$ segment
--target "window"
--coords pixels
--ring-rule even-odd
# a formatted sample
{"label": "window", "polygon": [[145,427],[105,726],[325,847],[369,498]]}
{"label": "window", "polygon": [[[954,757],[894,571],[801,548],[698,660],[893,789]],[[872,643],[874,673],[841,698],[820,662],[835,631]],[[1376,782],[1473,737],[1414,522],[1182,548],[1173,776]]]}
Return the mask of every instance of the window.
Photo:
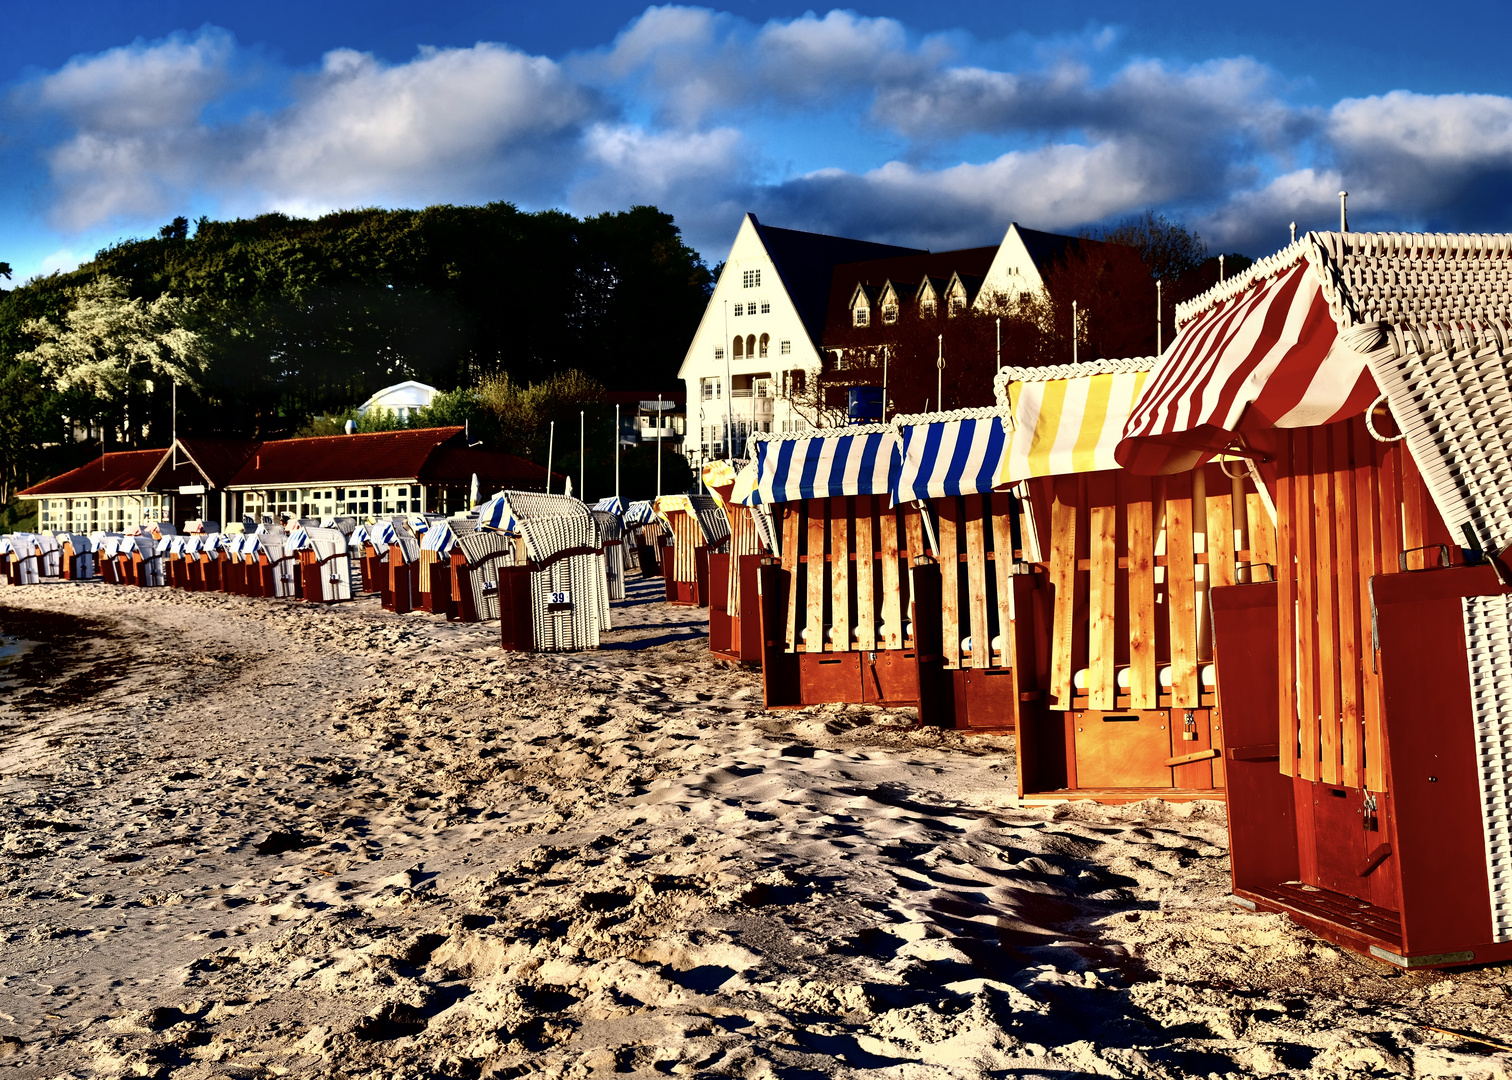
{"label": "window", "polygon": [[714,346],[714,357],[716,360],[720,360],[724,359],[725,351],[723,346]]}
{"label": "window", "polygon": [[948,313],[952,317],[965,311],[966,307],[966,301],[964,296],[954,295],[950,297]]}
{"label": "window", "polygon": [[896,324],[898,317],[898,307],[895,303],[882,306],[882,320],[884,324]]}
{"label": "window", "polygon": [[721,397],[721,387],[719,378],[706,378],[701,380],[701,388],[703,400],[712,400]]}
{"label": "window", "polygon": [[734,307],[734,314],[737,318],[744,314],[744,303],[737,303]]}
{"label": "window", "polygon": [[760,310],[762,314],[770,314],[771,310],[770,302],[762,301]]}
{"label": "window", "polygon": [[790,393],[797,394],[803,393],[805,388],[806,373],[801,369],[794,369],[789,374],[789,387]]}
{"label": "window", "polygon": [[761,334],[759,341],[759,357],[766,358],[769,354],[769,334]]}
{"label": "window", "polygon": [[744,355],[744,340],[741,336],[736,335],[733,340],[733,359],[742,359]]}
{"label": "window", "polygon": [[761,281],[761,269],[743,271],[743,288],[749,288],[760,287]]}
{"label": "window", "polygon": [[746,338],[746,355],[748,359],[756,357],[756,339],[755,335],[748,335]]}
{"label": "window", "polygon": [[857,327],[865,327],[869,325],[869,308],[864,306],[858,306],[853,311],[853,325]]}
{"label": "window", "polygon": [[779,350],[781,355],[791,355],[791,340],[784,340],[780,342],[780,348]]}
{"label": "window", "polygon": [[935,300],[929,299],[921,302],[921,314],[927,317],[935,316],[937,308]]}

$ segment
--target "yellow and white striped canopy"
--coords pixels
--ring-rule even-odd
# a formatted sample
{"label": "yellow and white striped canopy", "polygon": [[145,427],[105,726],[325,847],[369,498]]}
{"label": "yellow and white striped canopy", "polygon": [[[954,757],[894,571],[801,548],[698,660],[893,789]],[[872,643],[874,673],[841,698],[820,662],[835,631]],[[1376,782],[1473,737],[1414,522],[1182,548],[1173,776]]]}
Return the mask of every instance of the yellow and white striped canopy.
{"label": "yellow and white striped canopy", "polygon": [[1069,474],[1119,468],[1113,454],[1155,359],[1151,357],[1029,368],[1004,368],[996,379],[997,403],[1011,407],[1014,429],[998,481],[1000,485],[1040,476]]}

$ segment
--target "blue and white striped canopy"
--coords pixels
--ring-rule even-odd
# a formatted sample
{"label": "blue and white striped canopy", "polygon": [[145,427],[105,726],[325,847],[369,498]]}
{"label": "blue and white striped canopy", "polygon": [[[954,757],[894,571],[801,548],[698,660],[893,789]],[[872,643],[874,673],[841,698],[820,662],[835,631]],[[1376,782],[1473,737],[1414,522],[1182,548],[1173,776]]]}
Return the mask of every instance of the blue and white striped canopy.
{"label": "blue and white striped canopy", "polygon": [[453,531],[447,523],[442,522],[429,529],[422,537],[420,544],[422,550],[429,550],[444,554],[449,553],[456,544],[456,538]]}
{"label": "blue and white striped canopy", "polygon": [[896,465],[897,437],[894,430],[871,425],[858,429],[840,429],[804,438],[764,439],[756,442],[757,483],[749,498],[750,505],[847,495],[887,494]]}
{"label": "blue and white striped canopy", "polygon": [[368,528],[364,525],[358,524],[354,529],[349,539],[349,543],[351,547],[361,549],[371,542]]}
{"label": "blue and white striped canopy", "polygon": [[378,524],[377,529],[377,546],[387,546],[397,543],[397,531],[392,521],[385,521]]}
{"label": "blue and white striped canopy", "polygon": [[408,522],[413,532],[417,537],[422,536],[427,532],[430,526],[428,521],[423,515],[415,514],[408,517]]}
{"label": "blue and white striped canopy", "polygon": [[901,465],[892,489],[895,503],[952,495],[975,494],[991,491],[998,482],[1010,444],[1000,415],[987,415],[984,409],[984,416],[950,419],[950,414],[943,414],[938,421],[926,415],[899,418],[897,425],[901,440]]}
{"label": "blue and white striped canopy", "polygon": [[648,500],[632,501],[624,512],[624,520],[626,525],[632,527],[648,525],[654,523],[657,519],[652,503]]}
{"label": "blue and white striped canopy", "polygon": [[315,550],[314,542],[303,527],[292,530],[289,534],[286,546],[291,550]]}
{"label": "blue and white striped canopy", "polygon": [[625,505],[621,499],[616,495],[600,500],[592,506],[592,510],[616,514],[623,514],[625,511]]}
{"label": "blue and white striped canopy", "polygon": [[508,501],[503,495],[497,495],[478,507],[479,527],[510,533],[518,533],[518,524],[509,506]]}
{"label": "blue and white striped canopy", "polygon": [[239,540],[234,542],[233,550],[240,556],[256,554],[263,546],[260,537],[256,535],[244,535]]}

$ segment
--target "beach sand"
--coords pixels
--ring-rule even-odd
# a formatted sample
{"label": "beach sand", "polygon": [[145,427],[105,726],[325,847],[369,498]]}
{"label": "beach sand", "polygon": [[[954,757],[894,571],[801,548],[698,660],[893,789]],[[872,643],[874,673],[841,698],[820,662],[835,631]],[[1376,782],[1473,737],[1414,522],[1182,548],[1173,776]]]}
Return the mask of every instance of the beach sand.
{"label": "beach sand", "polygon": [[1324,944],[1281,918],[1231,907],[1223,804],[1017,807],[1012,740],[917,729],[912,711],[837,706],[765,713],[758,675],[720,664],[707,653],[706,613],[658,603],[659,582],[635,582],[599,652],[527,656],[498,650],[495,627],[383,613],[374,597],[335,607],[78,583],[0,589],[0,630],[44,642],[0,674],[0,1077],[110,1076],[583,1077],[599,1075],[789,1077],[1507,1076],[1512,1056],[1429,1028],[1446,1028],[1512,1044],[1512,968],[1403,973]]}

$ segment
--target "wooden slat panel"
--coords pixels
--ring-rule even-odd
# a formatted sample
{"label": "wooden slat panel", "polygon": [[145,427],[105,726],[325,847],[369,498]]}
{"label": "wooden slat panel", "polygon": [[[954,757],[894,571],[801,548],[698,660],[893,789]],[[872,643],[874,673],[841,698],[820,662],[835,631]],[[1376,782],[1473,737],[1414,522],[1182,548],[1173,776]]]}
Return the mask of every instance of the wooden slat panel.
{"label": "wooden slat panel", "polygon": [[1351,461],[1350,423],[1331,424],[1334,503],[1336,582],[1338,605],[1338,637],[1340,753],[1339,782],[1350,787],[1360,787],[1361,752],[1362,690],[1359,638],[1358,545],[1355,528],[1354,474]]}
{"label": "wooden slat panel", "polygon": [[1073,623],[1075,612],[1076,546],[1076,510],[1078,498],[1078,484],[1075,477],[1058,477],[1054,479],[1052,503],[1050,510],[1050,577],[1054,592],[1054,611],[1051,635],[1050,695],[1052,708],[1069,709],[1072,703]]}
{"label": "wooden slat panel", "polygon": [[1200,691],[1198,681],[1197,633],[1194,590],[1195,574],[1192,528],[1191,473],[1165,477],[1166,509],[1167,587],[1171,658],[1171,706],[1179,709],[1200,707]]}
{"label": "wooden slat panel", "polygon": [[875,619],[876,613],[875,578],[876,560],[874,542],[874,530],[878,499],[870,494],[855,497],[855,525],[854,544],[856,555],[854,574],[856,586],[856,623],[858,649],[870,651],[877,649]]}
{"label": "wooden slat panel", "polygon": [[833,630],[833,650],[838,651],[849,651],[851,647],[851,613],[850,590],[851,571],[850,544],[850,516],[853,512],[850,497],[830,499],[832,518],[830,525],[831,623]]}
{"label": "wooden slat panel", "polygon": [[992,667],[992,627],[987,619],[987,496],[969,495],[965,499],[966,585],[966,616],[971,624],[971,667]]}
{"label": "wooden slat panel", "polygon": [[1276,533],[1277,617],[1278,718],[1279,768],[1284,775],[1296,776],[1297,772],[1297,710],[1295,601],[1297,589],[1293,557],[1295,504],[1293,472],[1295,433],[1283,432],[1284,448],[1275,492],[1279,527]]}
{"label": "wooden slat panel", "polygon": [[1216,495],[1210,494],[1207,499],[1207,540],[1209,556],[1207,567],[1210,586],[1214,588],[1235,583],[1235,535],[1232,490]]}
{"label": "wooden slat panel", "polygon": [[823,652],[823,620],[827,580],[825,557],[826,551],[826,499],[812,499],[807,501],[807,584],[804,620],[806,651]]}
{"label": "wooden slat panel", "polygon": [[1154,530],[1152,486],[1150,477],[1132,474],[1119,477],[1127,492],[1127,538],[1128,556],[1130,696],[1132,709],[1153,709],[1157,707],[1156,622],[1154,576]]}
{"label": "wooden slat panel", "polygon": [[1400,460],[1404,453],[1404,444],[1399,442],[1376,450],[1381,464],[1378,472],[1379,504],[1380,573],[1397,573],[1400,568],[1399,558],[1403,548],[1402,541]]}
{"label": "wooden slat panel", "polygon": [[[1258,492],[1251,492],[1246,495],[1246,506],[1249,529],[1249,548],[1254,563],[1265,563],[1274,568],[1278,560],[1276,532],[1262,498]],[[1275,496],[1279,505],[1282,500],[1278,490]],[[1251,580],[1264,580],[1262,576],[1257,577],[1252,573]]]}
{"label": "wooden slat panel", "polygon": [[1087,477],[1088,507],[1088,547],[1091,566],[1088,591],[1088,666],[1087,685],[1091,708],[1110,710],[1116,707],[1115,637],[1117,597],[1116,582],[1119,553],[1117,545],[1117,505],[1114,478],[1112,472],[1097,472]]}
{"label": "wooden slat panel", "polygon": [[898,543],[897,513],[894,508],[882,508],[879,517],[880,530],[879,547],[881,566],[881,583],[882,593],[881,616],[885,634],[879,644],[884,649],[898,649],[903,647],[903,611],[901,601]]}
{"label": "wooden slat panel", "polygon": [[986,668],[991,666],[991,633],[988,616],[988,593],[984,518],[987,512],[985,496],[972,495],[965,498],[965,532],[967,579],[967,596],[972,644],[971,667]]}
{"label": "wooden slat panel", "polygon": [[[1398,453],[1404,548],[1409,551],[1422,548],[1430,542],[1426,506],[1426,492],[1414,460],[1410,453]],[[1408,570],[1416,570],[1438,565],[1439,553],[1418,550],[1408,556]]]}
{"label": "wooden slat panel", "polygon": [[787,610],[785,620],[786,648],[789,653],[795,651],[797,631],[798,596],[802,582],[800,577],[802,565],[799,561],[802,533],[800,519],[801,503],[785,504],[782,519],[783,536],[781,557],[783,566],[788,572]]}
{"label": "wooden slat panel", "polygon": [[1011,498],[1007,492],[996,492],[988,495],[991,513],[991,524],[994,547],[994,571],[996,586],[996,633],[1002,640],[1002,650],[996,666],[1012,667],[1014,663],[1013,654],[1014,649],[1012,603],[1013,575],[1012,524]]}
{"label": "wooden slat panel", "polygon": [[1363,783],[1369,790],[1383,791],[1385,778],[1381,726],[1383,711],[1381,688],[1372,645],[1369,579],[1380,571],[1379,477],[1377,445],[1360,420],[1351,423],[1354,469],[1356,548],[1358,555],[1357,599],[1360,664],[1362,679],[1362,729]]}
{"label": "wooden slat panel", "polygon": [[[919,509],[912,507],[904,507],[902,520],[903,536],[907,542],[907,550],[900,551],[903,561],[900,583],[902,602],[901,606],[905,614],[905,621],[911,624],[913,599],[912,579],[908,569],[913,559],[930,553],[924,537],[923,522]],[[905,647],[909,640],[916,640],[916,635],[905,631]]]}
{"label": "wooden slat panel", "polygon": [[941,575],[942,601],[943,652],[946,667],[952,669],[960,667],[961,620],[960,615],[958,528],[959,509],[957,497],[947,496],[933,502],[938,515],[937,534]]}
{"label": "wooden slat panel", "polygon": [[1316,642],[1316,558],[1314,542],[1314,499],[1310,434],[1302,429],[1294,438],[1294,489],[1293,528],[1296,534],[1295,561],[1297,584],[1295,623],[1297,658],[1297,696],[1299,719],[1298,775],[1307,780],[1318,780],[1319,747]]}
{"label": "wooden slat panel", "polygon": [[1316,583],[1316,604],[1319,747],[1320,763],[1319,779],[1326,783],[1339,784],[1341,757],[1341,690],[1339,640],[1340,614],[1337,577],[1340,572],[1335,539],[1336,501],[1333,494],[1332,431],[1325,428],[1311,429]]}

